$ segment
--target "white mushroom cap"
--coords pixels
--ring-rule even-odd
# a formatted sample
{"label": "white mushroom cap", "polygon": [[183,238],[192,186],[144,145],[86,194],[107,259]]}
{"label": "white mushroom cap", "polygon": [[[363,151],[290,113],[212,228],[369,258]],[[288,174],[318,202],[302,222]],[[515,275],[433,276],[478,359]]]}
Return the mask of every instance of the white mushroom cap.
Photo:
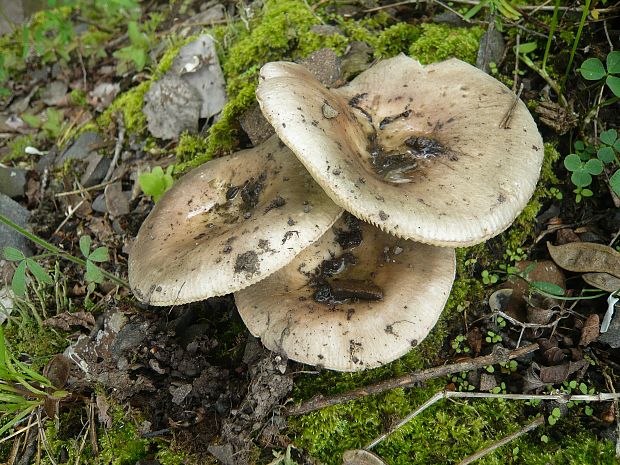
{"label": "white mushroom cap", "polygon": [[[241,316],[251,333],[259,338],[268,349],[279,352],[296,361],[342,371],[355,371],[380,366],[403,355],[423,340],[435,324],[447,300],[455,276],[455,257],[453,249],[437,247],[397,238],[363,222],[357,222],[359,230],[342,218],[315,244],[309,247],[288,265],[259,283],[235,293],[235,300]],[[331,288],[332,294],[340,293],[336,300],[317,302],[316,295],[324,295],[324,281],[315,275],[317,269],[330,269],[339,271],[331,278],[325,278]],[[382,300],[347,299],[338,303],[349,290],[356,288],[356,294],[377,299],[383,293]],[[354,248],[344,249],[356,236],[356,230],[361,233],[362,243]]]}
{"label": "white mushroom cap", "polygon": [[143,224],[134,242],[129,259],[129,282],[137,298],[152,305],[180,304],[230,293],[255,283],[287,264],[302,250],[317,240],[341,215],[342,209],[332,202],[310,176],[289,149],[274,136],[260,146],[208,162],[184,176],[161,198]]}
{"label": "white mushroom cap", "polygon": [[[543,158],[543,142],[534,122],[525,105],[503,84],[481,71],[461,61],[454,59],[425,66],[410,58],[401,55],[378,63],[342,88],[328,90],[300,66],[292,63],[269,63],[263,67],[257,96],[263,112],[281,138],[295,153],[317,181],[334,201],[357,216],[397,236],[442,246],[467,246],[484,241],[506,229],[524,207],[534,191]],[[508,128],[499,126],[512,107]]]}

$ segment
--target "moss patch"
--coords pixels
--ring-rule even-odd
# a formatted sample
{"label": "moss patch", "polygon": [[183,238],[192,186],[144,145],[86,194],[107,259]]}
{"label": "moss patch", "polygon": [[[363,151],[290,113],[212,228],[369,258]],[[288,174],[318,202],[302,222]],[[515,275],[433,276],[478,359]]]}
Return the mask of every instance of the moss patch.
{"label": "moss patch", "polygon": [[107,128],[111,126],[115,112],[122,111],[124,118],[125,127],[129,133],[142,133],[146,128],[146,118],[142,111],[145,93],[149,90],[152,81],[146,81],[132,88],[126,92],[118,96],[114,101],[97,120],[99,127]]}
{"label": "moss patch", "polygon": [[446,25],[434,24],[429,23],[421,26],[422,31],[420,36],[409,48],[409,55],[417,59],[423,64],[439,61],[454,57],[470,63],[475,63],[475,62],[480,39],[485,31],[481,27],[464,28],[452,28]]}

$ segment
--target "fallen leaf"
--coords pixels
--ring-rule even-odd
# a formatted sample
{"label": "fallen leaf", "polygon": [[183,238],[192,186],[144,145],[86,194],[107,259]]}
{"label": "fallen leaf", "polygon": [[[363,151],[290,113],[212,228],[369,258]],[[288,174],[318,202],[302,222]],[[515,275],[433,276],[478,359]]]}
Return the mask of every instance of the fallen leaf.
{"label": "fallen leaf", "polygon": [[553,260],[561,267],[569,271],[586,273],[591,272],[601,272],[610,274],[620,278],[620,253],[608,246],[595,243],[577,242],[557,246],[553,246],[551,243],[547,243],[549,252]]}
{"label": "fallen leaf", "polygon": [[51,359],[44,368],[43,375],[51,381],[52,385],[56,388],[62,389],[66,384],[68,380],[71,366],[69,359],[63,355],[58,354]]}
{"label": "fallen leaf", "polygon": [[474,329],[470,331],[467,335],[467,340],[470,347],[475,356],[480,353],[482,345],[482,335],[479,328],[475,327]]}
{"label": "fallen leaf", "polygon": [[598,338],[599,334],[600,319],[598,314],[593,314],[588,316],[584,324],[581,334],[579,345],[585,347]]}
{"label": "fallen leaf", "polygon": [[95,317],[90,313],[81,311],[73,313],[65,312],[42,321],[44,325],[61,329],[65,331],[70,331],[72,326],[78,326],[91,330],[95,324]]}
{"label": "fallen leaf", "polygon": [[599,289],[601,289],[607,292],[614,292],[620,289],[620,278],[619,278],[608,273],[598,272],[596,273],[585,273],[581,275],[582,279],[588,284]]}
{"label": "fallen leaf", "polygon": [[549,367],[541,366],[539,376],[541,381],[545,384],[560,384],[567,380],[570,375],[583,369],[588,367],[588,362],[585,360],[581,360],[576,362],[569,362],[559,365]]}
{"label": "fallen leaf", "polygon": [[112,426],[112,419],[108,413],[110,406],[105,396],[99,393],[96,397],[96,402],[98,413],[98,419],[100,423],[105,427],[103,428],[110,429]]}

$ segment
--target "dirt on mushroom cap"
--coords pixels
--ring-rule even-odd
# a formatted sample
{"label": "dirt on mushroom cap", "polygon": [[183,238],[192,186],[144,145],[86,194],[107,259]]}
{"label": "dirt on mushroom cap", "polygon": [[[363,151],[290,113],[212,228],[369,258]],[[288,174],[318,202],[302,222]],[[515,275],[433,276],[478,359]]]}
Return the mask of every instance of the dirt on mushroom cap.
{"label": "dirt on mushroom cap", "polygon": [[[342,88],[327,90],[298,65],[290,63],[272,63],[265,65],[257,94],[261,108],[282,139],[295,153],[317,181],[334,201],[359,217],[395,235],[441,246],[466,246],[481,242],[503,231],[526,205],[535,188],[543,158],[542,140],[528,109],[502,84],[474,67],[455,59],[424,66],[402,55],[379,63]],[[500,127],[503,118],[514,105],[508,128]],[[324,110],[326,105],[331,109],[327,118]]]}
{"label": "dirt on mushroom cap", "polygon": [[185,303],[234,292],[262,279],[285,265],[326,231],[343,211],[330,200],[289,150],[275,136],[260,146],[206,163],[183,177],[162,198],[142,225],[131,250],[129,261],[129,280],[135,294],[140,300],[153,305],[168,305]]}
{"label": "dirt on mushroom cap", "polygon": [[[314,244],[305,250],[288,265],[261,282],[235,293],[235,298],[240,314],[249,330],[269,349],[281,353],[294,360],[341,371],[355,371],[383,365],[403,355],[424,339],[436,322],[448,297],[455,274],[455,257],[453,249],[436,247],[398,238],[383,232],[369,224],[360,222],[361,238],[359,245],[352,247],[342,241],[341,230],[350,230],[345,220],[341,219]],[[365,300],[347,297],[319,302],[315,299],[317,271],[328,261],[340,258],[346,253],[353,254],[354,260],[345,264],[330,276],[339,279],[370,283],[383,291],[382,300]]]}

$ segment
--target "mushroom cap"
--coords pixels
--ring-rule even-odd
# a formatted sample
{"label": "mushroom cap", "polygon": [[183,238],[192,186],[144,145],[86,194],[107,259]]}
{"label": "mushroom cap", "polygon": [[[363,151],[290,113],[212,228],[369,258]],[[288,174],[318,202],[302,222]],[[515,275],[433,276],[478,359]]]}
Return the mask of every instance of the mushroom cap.
{"label": "mushroom cap", "polygon": [[[469,246],[483,241],[506,229],[524,207],[534,191],[543,159],[543,143],[533,120],[525,105],[503,84],[476,68],[456,59],[423,66],[416,60],[402,55],[380,62],[342,88],[328,90],[299,65],[283,62],[268,63],[263,67],[257,97],[263,112],[281,138],[296,154],[312,175],[334,201],[358,217],[398,236],[440,246]],[[500,127],[502,121],[512,108],[508,128]]]}
{"label": "mushroom cap", "polygon": [[[453,249],[437,247],[399,238],[385,233],[369,224],[359,221],[362,240],[358,247],[345,249],[348,234],[353,230],[344,216],[314,244],[306,249],[288,265],[259,283],[235,293],[235,300],[241,316],[251,333],[259,338],[268,349],[279,352],[296,361],[340,371],[355,371],[380,366],[402,356],[425,338],[435,324],[447,300],[455,275],[455,255]],[[349,282],[358,283],[365,282],[371,294],[377,287],[383,291],[383,300],[350,299],[339,302],[318,302],[314,299],[317,288],[316,269],[324,269],[327,262],[330,270],[343,264],[344,269],[330,281],[332,288],[338,286],[346,288]]]}
{"label": "mushroom cap", "polygon": [[286,146],[274,136],[260,146],[210,161],[184,176],[160,199],[142,225],[129,255],[129,283],[138,299],[152,305],[180,304],[231,293],[257,282],[287,264],[302,250],[317,240],[341,215],[342,210],[329,199]]}

